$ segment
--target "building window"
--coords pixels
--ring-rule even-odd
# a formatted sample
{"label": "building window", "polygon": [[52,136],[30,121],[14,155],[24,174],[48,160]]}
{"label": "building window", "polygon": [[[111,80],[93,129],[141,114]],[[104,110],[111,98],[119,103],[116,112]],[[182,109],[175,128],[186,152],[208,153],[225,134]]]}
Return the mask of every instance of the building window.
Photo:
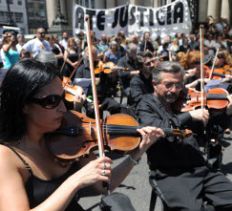
{"label": "building window", "polygon": [[[8,12],[5,12],[1,11],[0,14],[0,18],[1,22],[9,22],[9,16]],[[14,14],[11,12],[10,14],[12,18]]]}
{"label": "building window", "polygon": [[12,4],[13,4],[13,0],[7,0],[7,3]]}
{"label": "building window", "polygon": [[77,0],[75,1],[77,5],[78,4],[82,6],[84,6],[88,8],[94,8],[95,6],[95,0]]}
{"label": "building window", "polygon": [[23,23],[23,13],[18,13],[17,11],[14,15],[15,17],[15,21],[18,23]]}
{"label": "building window", "polygon": [[18,5],[22,5],[22,1],[20,0],[18,0]]}
{"label": "building window", "polygon": [[95,0],[91,0],[91,8],[95,8],[94,2],[95,4]]}

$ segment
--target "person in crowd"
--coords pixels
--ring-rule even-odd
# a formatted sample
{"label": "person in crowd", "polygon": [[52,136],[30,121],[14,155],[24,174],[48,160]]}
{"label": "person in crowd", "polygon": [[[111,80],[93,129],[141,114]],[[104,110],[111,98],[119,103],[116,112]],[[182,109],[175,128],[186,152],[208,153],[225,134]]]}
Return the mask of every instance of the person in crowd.
{"label": "person in crowd", "polygon": [[169,59],[169,47],[171,40],[170,36],[167,35],[165,36],[161,39],[161,41],[160,45],[157,51],[157,53],[160,58],[160,60],[163,60],[168,61]]}
{"label": "person in crowd", "polygon": [[3,42],[1,50],[1,56],[3,64],[3,68],[6,69],[10,69],[15,63],[19,61],[20,57],[16,47],[17,43],[17,38],[15,33],[13,32],[8,32],[4,35]]}
{"label": "person in crowd", "polygon": [[142,42],[141,40],[140,47],[140,52],[142,52],[149,51],[153,53],[155,49],[154,48],[151,40],[151,36],[150,32],[144,32]]}
{"label": "person in crowd", "polygon": [[228,45],[227,47],[227,43],[223,35],[221,34],[217,35],[216,36],[216,41],[215,48],[217,49],[224,50],[222,49],[227,49]]}
{"label": "person in crowd", "polygon": [[64,31],[63,33],[62,31],[62,38],[59,43],[62,47],[63,46],[64,49],[68,48],[67,47],[69,35],[68,32]]}
{"label": "person in crowd", "polygon": [[120,67],[125,68],[125,70],[123,71],[119,71],[118,76],[119,76],[119,80],[121,84],[123,90],[126,96],[129,96],[129,92],[130,82],[131,78],[135,75],[139,75],[139,73],[143,66],[143,59],[142,57],[138,55],[138,45],[134,44],[135,43],[132,43],[128,44],[126,55],[119,60],[117,65]]}
{"label": "person in crowd", "polygon": [[204,46],[206,50],[212,50],[210,51],[214,50],[212,51],[216,50],[216,46],[217,46],[216,44],[215,35],[208,33],[205,35],[204,44]]}
{"label": "person in crowd", "polygon": [[144,62],[143,66],[139,72],[139,74],[132,77],[132,78],[130,81],[130,90],[128,98],[128,105],[135,109],[142,98],[144,94],[152,93],[154,92],[152,82],[152,69],[154,68],[154,64],[152,60],[152,55],[151,53],[149,57],[149,53],[146,53],[144,57]]}
{"label": "person in crowd", "polygon": [[[83,64],[80,66],[79,66],[77,70],[74,78],[91,78],[90,68],[88,52],[88,48],[86,48],[84,52],[83,59]],[[97,67],[99,62],[98,58],[98,54],[97,54],[98,52],[96,47],[93,47],[92,49],[92,53],[94,64],[95,69]]]}
{"label": "person in crowd", "polygon": [[[98,98],[101,105],[100,109],[102,113],[104,109],[112,113],[116,113],[120,112],[121,107],[120,103],[116,102],[116,100],[112,97],[116,95],[117,77],[117,73],[112,66],[112,70],[109,74],[105,74],[103,70],[104,67],[102,66],[103,62],[99,61],[97,52],[98,52],[96,47],[92,47],[92,55],[94,63],[94,68],[100,73],[96,74],[95,73],[97,84],[97,86]],[[79,85],[78,81],[80,81],[80,79],[90,79],[91,77],[88,48],[86,48],[84,54],[83,60],[83,64],[79,67],[75,75],[73,83]],[[93,116],[93,110],[92,103],[90,103],[86,102],[84,105],[86,109],[89,116]],[[83,87],[84,90],[87,96],[88,97],[92,98],[92,92],[91,83],[87,86]]]}
{"label": "person in crowd", "polygon": [[24,34],[17,34],[17,43],[16,47],[18,52],[21,53],[22,48],[25,43],[25,39]]}
{"label": "person in crowd", "polygon": [[124,31],[120,31],[116,34],[118,35],[116,36],[120,42],[120,44],[123,48],[125,51],[126,47],[126,36]]}
{"label": "person in crowd", "polygon": [[119,48],[119,44],[114,40],[112,41],[111,41],[109,45],[109,49],[104,53],[103,61],[104,63],[109,62],[114,62],[112,63],[117,64],[119,60],[122,56],[122,54]]}
{"label": "person in crowd", "polygon": [[112,160],[108,157],[96,158],[95,154],[91,153],[87,156],[81,157],[75,160],[66,162],[55,158],[48,148],[49,136],[45,135],[59,129],[64,117],[67,113],[63,100],[63,96],[64,92],[61,81],[54,70],[54,66],[31,59],[27,59],[19,62],[9,70],[2,84],[0,91],[1,100],[0,111],[0,136],[1,140],[0,151],[0,163],[2,170],[0,177],[0,207],[2,211],[25,210],[51,210],[83,211],[82,207],[78,203],[78,198],[86,195],[90,195],[107,192],[102,183],[110,183],[109,188],[110,192],[120,184],[147,149],[156,142],[158,138],[164,136],[164,132],[160,128],[146,127],[138,130],[142,137],[139,147],[132,152],[118,165],[115,168],[111,169]]}
{"label": "person in crowd", "polygon": [[169,57],[169,61],[176,61],[177,57],[177,54],[179,50],[178,41],[176,38],[173,38],[171,42],[168,47]]}
{"label": "person in crowd", "polygon": [[98,51],[98,57],[103,59],[104,54],[108,49],[109,48],[108,41],[106,34],[103,33],[101,36],[101,38],[99,42],[96,46],[96,47]]}
{"label": "person in crowd", "polygon": [[[62,80],[63,86],[65,91],[67,95],[65,95],[64,100],[65,105],[67,109],[73,109],[73,110],[81,112],[83,107],[83,104],[86,100],[86,95],[82,87],[80,86],[73,86],[70,81],[69,83],[67,80],[67,84],[64,84],[64,80]],[[57,61],[59,61],[55,54],[51,52],[41,51],[34,59],[40,62],[54,65],[59,71],[59,65],[58,67],[59,62]],[[61,79],[62,79],[60,75],[59,75]],[[71,98],[69,97],[70,95],[71,97]]]}
{"label": "person in crowd", "polygon": [[[161,63],[152,73],[153,81],[154,93],[145,95],[137,107],[139,119],[142,125],[151,125],[163,128],[176,128],[181,129],[188,128],[192,130],[194,135],[190,135],[184,138],[172,136],[161,138],[155,144],[151,146],[147,152],[148,164],[151,171],[150,177],[157,185],[158,192],[166,206],[171,210],[176,210],[180,211],[189,210],[232,210],[232,184],[220,171],[212,170],[203,156],[199,148],[200,137],[204,133],[204,129],[211,120],[211,116],[208,110],[199,108],[188,112],[180,113],[179,102],[180,97],[183,90],[183,79],[184,73],[183,69],[178,63],[166,61]],[[224,122],[232,113],[232,102],[230,98],[230,102],[226,108],[226,111],[215,121]]]}
{"label": "person in crowd", "polygon": [[188,46],[189,44],[189,49],[192,50],[199,50],[200,48],[199,40],[197,40],[197,38],[195,34],[190,34],[189,37],[188,42],[189,42]]}
{"label": "person in crowd", "polygon": [[56,67],[57,70],[58,60],[56,56],[53,52],[41,51],[43,52],[41,52],[34,58],[35,60],[40,62],[42,63],[46,63],[51,64]]}
{"label": "person in crowd", "polygon": [[123,32],[119,32],[115,38],[114,36],[114,40],[117,42],[118,46],[118,49],[121,55],[121,57],[125,56],[126,52],[126,48],[127,48],[125,41],[125,39],[123,35]]}
{"label": "person in crowd", "polygon": [[185,52],[186,53],[187,52],[189,48],[189,44],[188,40],[186,36],[184,36],[181,40],[181,45],[179,45],[179,51],[181,52]]}
{"label": "person in crowd", "polygon": [[81,53],[79,47],[78,49],[77,44],[73,36],[68,39],[67,47],[64,52],[64,63],[65,61],[64,69],[62,71],[62,75],[68,77],[69,77],[73,70],[76,69],[79,64],[79,60],[80,56]]}
{"label": "person in crowd", "polygon": [[22,51],[29,52],[33,58],[42,51],[51,51],[51,47],[49,43],[45,38],[46,33],[44,28],[41,27],[37,29],[36,33],[36,37],[34,39],[30,40],[23,45]]}
{"label": "person in crowd", "polygon": [[57,58],[57,65],[60,70],[62,66],[64,61],[64,51],[65,51],[64,47],[60,44],[59,44],[57,36],[53,35],[52,35],[48,37],[48,40],[50,44],[52,52],[54,53],[56,58]]}
{"label": "person in crowd", "polygon": [[132,34],[134,35],[129,36],[129,43],[133,43],[137,45],[139,45],[139,43],[140,39],[138,34]]}
{"label": "person in crowd", "polygon": [[[80,44],[78,44],[80,47],[81,51],[84,51],[87,46],[87,39],[84,32],[82,31],[81,31],[76,35],[75,39],[76,37],[76,42]],[[91,35],[93,43],[94,43],[94,39],[93,41],[94,37],[93,37],[94,35],[91,31]]]}

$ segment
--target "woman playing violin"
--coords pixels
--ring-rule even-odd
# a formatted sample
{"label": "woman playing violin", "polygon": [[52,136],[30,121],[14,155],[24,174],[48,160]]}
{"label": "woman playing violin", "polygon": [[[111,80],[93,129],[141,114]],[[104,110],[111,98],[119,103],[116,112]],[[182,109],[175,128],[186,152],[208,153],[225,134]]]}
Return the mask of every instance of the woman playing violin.
{"label": "woman playing violin", "polygon": [[[110,169],[112,161],[109,157],[97,158],[92,153],[87,157],[80,158],[76,161],[69,163],[57,161],[47,148],[47,140],[45,134],[54,131],[60,127],[64,115],[66,111],[63,101],[64,92],[61,81],[54,70],[54,66],[44,64],[34,60],[22,60],[13,67],[7,74],[3,81],[0,92],[1,101],[0,110],[0,134],[2,143],[0,146],[0,164],[1,168],[0,181],[0,210],[14,211],[36,210],[50,211],[54,210],[83,210],[77,202],[77,197],[89,194],[97,194],[106,191],[101,182],[110,182],[110,191],[119,185],[128,174],[134,165],[134,161],[139,159],[149,146],[156,142],[158,138],[164,135],[162,130],[152,127],[147,127],[143,128],[138,131],[143,137],[138,148],[134,151],[114,169]],[[87,193],[82,189],[87,187],[90,189]]]}

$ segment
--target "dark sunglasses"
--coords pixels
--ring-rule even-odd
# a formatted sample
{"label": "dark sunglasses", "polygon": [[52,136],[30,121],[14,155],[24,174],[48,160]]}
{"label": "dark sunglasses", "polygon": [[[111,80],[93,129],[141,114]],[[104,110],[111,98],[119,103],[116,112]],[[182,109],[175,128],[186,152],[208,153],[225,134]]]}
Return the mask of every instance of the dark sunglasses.
{"label": "dark sunglasses", "polygon": [[61,100],[64,100],[65,92],[61,95],[55,95],[57,94],[52,95],[49,95],[43,98],[32,98],[31,101],[33,103],[38,104],[42,107],[47,109],[51,109],[55,108],[60,104]]}

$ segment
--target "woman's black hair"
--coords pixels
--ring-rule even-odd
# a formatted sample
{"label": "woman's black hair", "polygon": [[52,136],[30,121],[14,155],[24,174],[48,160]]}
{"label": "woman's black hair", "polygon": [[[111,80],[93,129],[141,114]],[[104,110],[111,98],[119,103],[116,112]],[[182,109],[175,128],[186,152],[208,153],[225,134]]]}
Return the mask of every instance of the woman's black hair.
{"label": "woman's black hair", "polygon": [[20,61],[11,68],[7,73],[4,79],[0,88],[0,139],[4,141],[14,141],[18,140],[22,138],[26,131],[26,119],[23,110],[25,104],[29,103],[31,98],[43,87],[48,84],[58,75],[56,67],[51,64],[46,63],[42,63],[33,59],[26,59]]}

